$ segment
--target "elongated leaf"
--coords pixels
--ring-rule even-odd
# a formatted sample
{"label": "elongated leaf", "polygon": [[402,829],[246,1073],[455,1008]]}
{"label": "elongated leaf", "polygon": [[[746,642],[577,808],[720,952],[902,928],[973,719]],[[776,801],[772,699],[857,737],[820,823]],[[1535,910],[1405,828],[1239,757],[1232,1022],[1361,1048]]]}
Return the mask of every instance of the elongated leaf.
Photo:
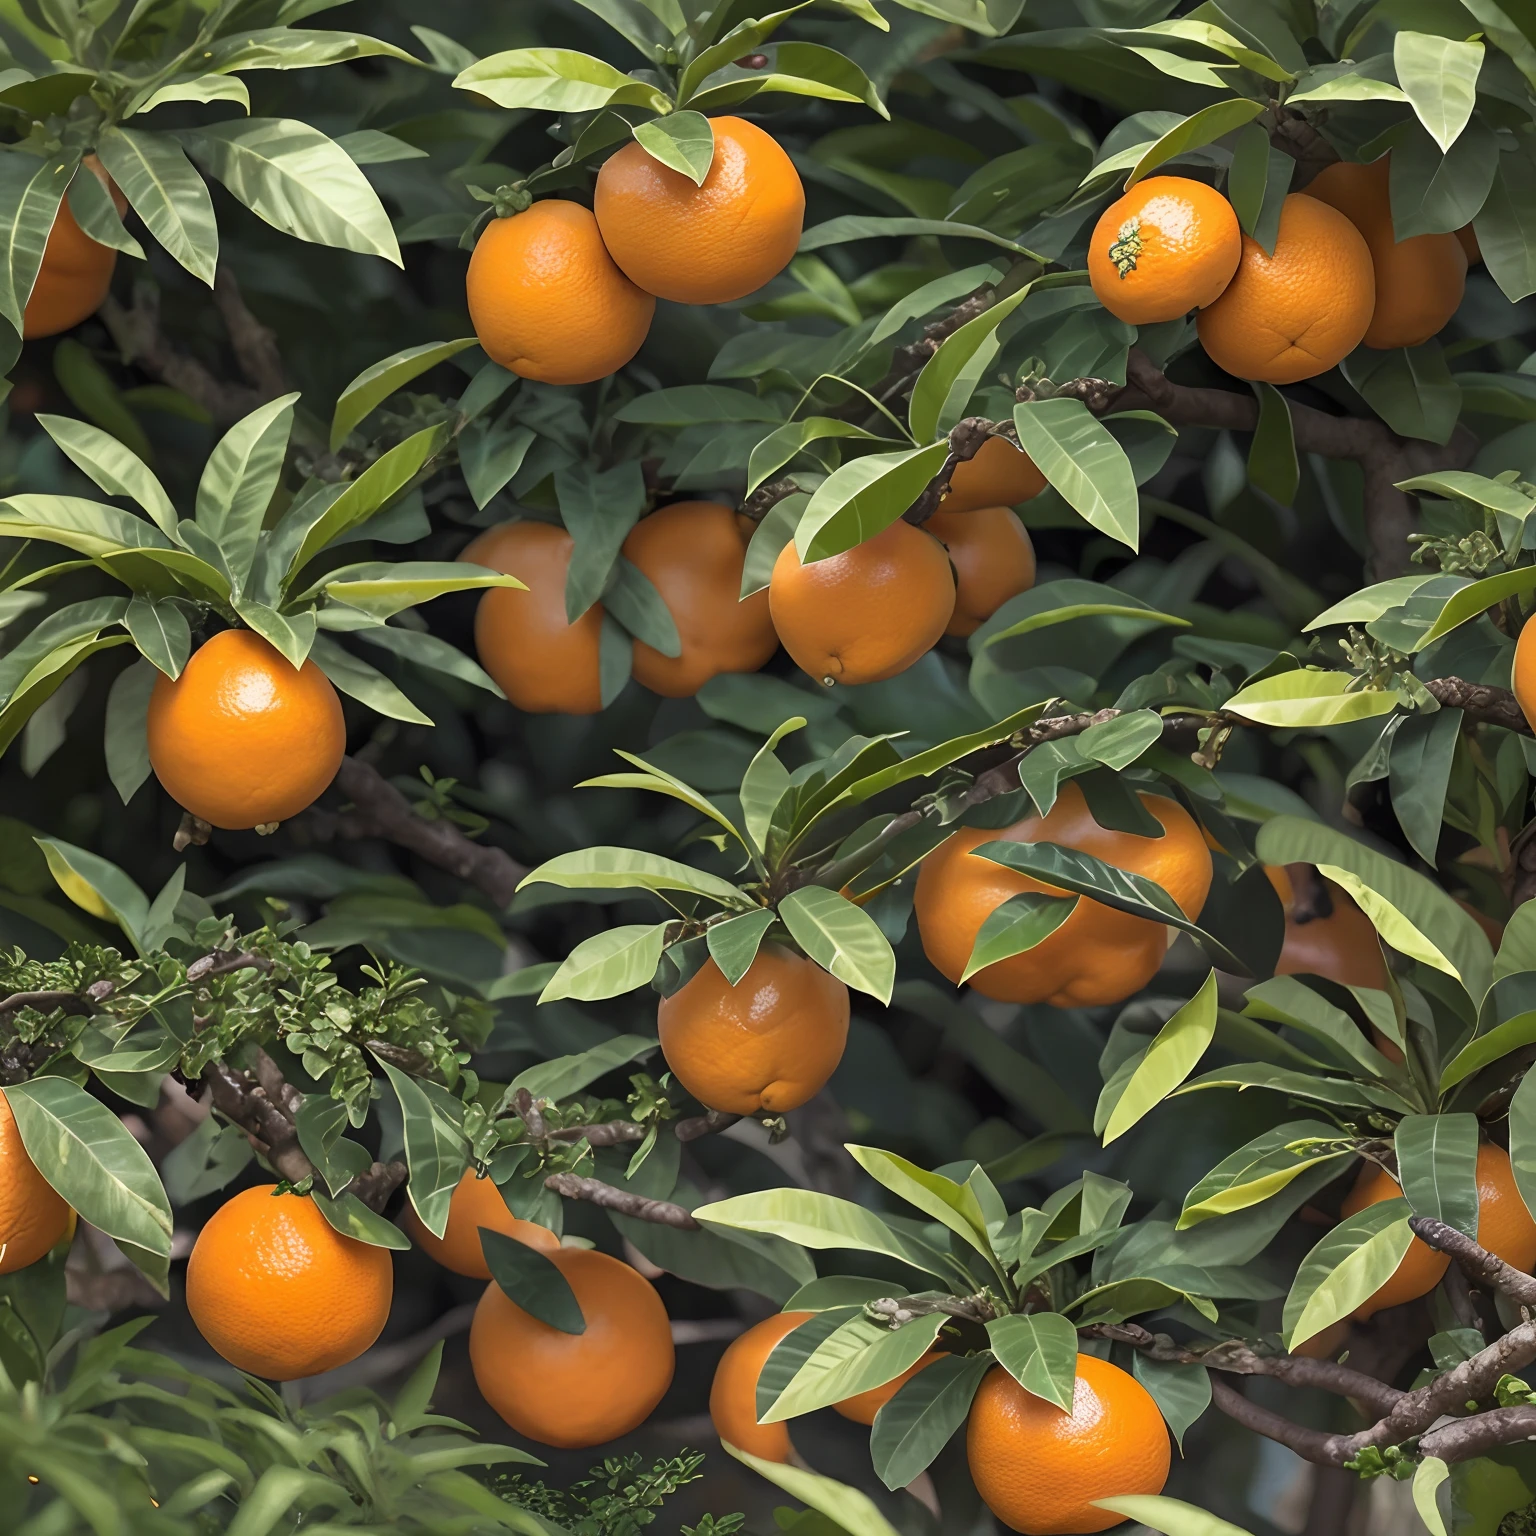
{"label": "elongated leaf", "polygon": [[907,1383],[877,1413],[870,1437],[870,1452],[876,1473],[888,1489],[908,1487],[934,1460],[966,1418],[980,1382],[993,1365],[989,1357],[946,1355],[931,1363]]}
{"label": "elongated leaf", "polygon": [[1210,1044],[1216,1031],[1218,1006],[1216,973],[1212,970],[1194,997],[1174,1013],[1155,1037],[1115,1105],[1102,1134],[1105,1146],[1125,1133],[1187,1079]]}
{"label": "elongated leaf", "polygon": [[1442,1072],[1439,1087],[1442,1094],[1483,1068],[1525,1046],[1536,1042],[1536,1011],[1525,1011],[1473,1038],[1447,1063]]}
{"label": "elongated leaf", "polygon": [[310,242],[382,257],[398,266],[403,265],[389,217],[370,183],[343,149],[321,132],[295,119],[248,118],[210,124],[176,133],[189,152],[260,218],[285,233]]}
{"label": "elongated leaf", "polygon": [[1310,1169],[1353,1156],[1349,1147],[1339,1143],[1336,1127],[1322,1120],[1291,1121],[1266,1132],[1225,1158],[1190,1189],[1177,1225],[1181,1230],[1208,1219],[1247,1209],[1281,1192]]}
{"label": "elongated leaf", "polygon": [[804,886],[784,898],[778,905],[779,916],[805,954],[840,980],[888,1005],[895,982],[895,957],[889,941],[869,914],[833,890],[818,886]]}
{"label": "elongated leaf", "polygon": [[380,620],[449,593],[500,587],[526,590],[526,585],[514,576],[464,562],[379,562],[342,568],[325,574],[320,584],[327,596]]}
{"label": "elongated leaf", "polygon": [[1407,1221],[1411,1208],[1405,1199],[1381,1201],[1340,1222],[1312,1249],[1298,1271],[1284,1307],[1284,1324],[1287,1347],[1293,1349],[1357,1310],[1393,1275],[1413,1239]]}
{"label": "elongated leaf", "polygon": [[441,1239],[447,1227],[451,1198],[469,1163],[469,1148],[460,1128],[448,1121],[436,1102],[417,1081],[380,1056],[379,1063],[393,1088],[402,1114],[405,1155],[409,1174],[406,1192],[418,1217],[433,1236]]}
{"label": "elongated leaf", "polygon": [[394,353],[365,369],[350,381],[338,398],[330,426],[329,447],[334,454],[350,433],[378,406],[414,379],[477,343],[473,336],[445,342],[423,344]]}
{"label": "elongated leaf", "polygon": [[112,1111],[74,1082],[62,1077],[44,1076],[4,1089],[28,1155],[63,1199],[87,1221],[124,1245],[131,1258],[136,1252],[166,1258],[170,1253],[172,1215],[160,1178],[146,1152]]}
{"label": "elongated leaf", "polygon": [[865,1493],[824,1476],[782,1463],[764,1460],[722,1441],[728,1453],[802,1503],[826,1517],[835,1529],[850,1536],[901,1536]]}
{"label": "elongated leaf", "polygon": [[744,827],[759,852],[766,854],[774,813],[791,783],[790,774],[776,755],[775,749],[785,736],[807,725],[806,717],[797,715],[781,723],[754,756],[742,778],[740,793]]}
{"label": "elongated leaf", "polygon": [[360,659],[324,634],[315,634],[310,655],[337,689],[386,717],[431,727],[434,722],[426,715],[384,674]]}
{"label": "elongated leaf", "polygon": [[60,840],[38,838],[35,842],[44,855],[50,873],[65,895],[87,912],[119,924],[131,938],[142,932],[148,919],[149,903],[147,896],[122,869],[99,855]]}
{"label": "elongated leaf", "polygon": [[1478,79],[1486,49],[1481,41],[1466,41],[1402,29],[1394,37],[1393,58],[1399,82],[1420,122],[1445,154],[1468,124],[1476,103]]}
{"label": "elongated leaf", "polygon": [[562,1271],[542,1252],[507,1235],[487,1228],[480,1228],[479,1235],[484,1255],[496,1285],[525,1312],[552,1328],[569,1335],[580,1335],[586,1331],[587,1323],[575,1294]]}
{"label": "elongated leaf", "polygon": [[1124,450],[1105,425],[1092,415],[1082,402],[1067,397],[1021,403],[1014,408],[1014,422],[1021,447],[1062,497],[1092,526],[1135,551],[1138,547],[1139,502],[1134,471]]}
{"label": "elongated leaf", "polygon": [[295,392],[266,403],[234,425],[217,444],[204,469],[198,488],[196,518],[198,526],[217,543],[226,565],[238,583],[243,584],[250,569],[265,516],[280,479],[293,419],[293,407],[299,397]]}
{"label": "elongated leaf", "polygon": [[795,530],[794,540],[802,562],[809,563],[840,554],[884,530],[902,516],[942,466],[947,456],[947,443],[939,442],[924,447],[863,456],[839,467],[816,489]]}
{"label": "elongated leaf", "polygon": [[1261,102],[1239,98],[1215,103],[1202,109],[1167,131],[1140,156],[1126,182],[1127,189],[1170,160],[1191,150],[1210,144],[1250,122],[1264,109]]}
{"label": "elongated leaf", "polygon": [[1203,1416],[1211,1404],[1212,1392],[1209,1371],[1201,1365],[1155,1360],[1138,1351],[1133,1358],[1133,1374],[1152,1396],[1181,1450],[1186,1431]]}
{"label": "elongated leaf", "polygon": [[1162,1495],[1125,1495],[1093,1501],[1096,1506],[1108,1510],[1166,1536],[1251,1536],[1248,1532],[1196,1506]]}
{"label": "elongated leaf", "polygon": [[1407,702],[1402,694],[1395,689],[1365,689],[1349,691],[1353,676],[1344,671],[1300,668],[1268,676],[1237,691],[1224,707],[1242,717],[1267,726],[1324,728],[1390,713]]}
{"label": "elongated leaf", "polygon": [[661,91],[624,74],[600,59],[569,49],[540,47],[509,50],[482,58],[461,72],[453,82],[454,87],[484,96],[503,108],[530,108],[559,112],[586,112],[612,105],[642,105],[663,114],[673,105]]}
{"label": "elongated leaf", "polygon": [[1508,1118],[1509,1128],[1509,1150],[1513,1174],[1518,1191],[1528,1213],[1536,1213],[1536,1075],[1528,1071],[1519,1084],[1511,1101]]}
{"label": "elongated leaf", "polygon": [[755,959],[764,936],[775,920],[775,914],[769,908],[743,914],[712,925],[706,931],[707,946],[711,957],[731,986],[736,986],[749,969]]}
{"label": "elongated leaf", "polygon": [[123,804],[127,804],[151,773],[147,737],[147,708],[158,671],[146,660],[129,665],[115,680],[108,695],[104,727],[104,747],[109,777]]}
{"label": "elongated leaf", "polygon": [[950,427],[964,415],[964,407],[981,375],[999,349],[995,331],[1029,296],[1029,284],[993,305],[949,335],[924,366],[912,391],[908,418],[914,440],[922,444]]}
{"label": "elongated leaf", "polygon": [[49,235],[67,187],[79,163],[79,150],[72,154],[61,152],[42,159],[24,151],[0,154],[0,250],[5,253],[0,265],[0,311],[18,337],[24,328],[23,313],[38,276]]}
{"label": "elongated leaf", "polygon": [[1398,1163],[1398,1180],[1414,1214],[1440,1219],[1475,1239],[1477,1235],[1479,1207],[1477,1177],[1479,1130],[1477,1117],[1469,1113],[1406,1116],[1398,1123],[1393,1140]]}
{"label": "elongated leaf", "polygon": [[570,997],[588,1001],[618,996],[650,983],[662,951],[668,923],[649,925],[626,925],[597,934],[576,946],[540,994],[540,1003]]}
{"label": "elongated leaf", "polygon": [[1040,893],[1022,893],[1008,899],[990,913],[981,926],[960,980],[962,985],[975,974],[991,965],[1032,949],[1047,938],[1069,918],[1078,905],[1078,897],[1054,897]]}
{"label": "elongated leaf", "polygon": [[994,1252],[988,1236],[987,1218],[973,1189],[946,1176],[923,1169],[905,1158],[878,1148],[850,1145],[846,1149],[856,1162],[878,1182],[907,1202],[954,1232],[978,1252],[990,1259]]}
{"label": "elongated leaf", "polygon": [[1027,1391],[1069,1413],[1073,1407],[1077,1354],[1077,1330],[1071,1321],[1057,1313],[1041,1312],[1026,1315],[1015,1314],[996,1319],[987,1325],[988,1338],[1000,1364]]}
{"label": "elongated leaf", "polygon": [[559,856],[538,866],[520,881],[519,889],[534,883],[549,883],[572,889],[643,889],[656,892],[675,891],[701,896],[726,907],[745,911],[757,905],[741,891],[724,879],[656,855],[618,847],[594,847]]}
{"label": "elongated leaf", "polygon": [[862,215],[842,215],[808,229],[802,236],[798,249],[802,253],[862,239],[919,236],[941,236],[978,240],[1006,249],[1024,257],[1034,257],[1034,253],[1005,237],[983,227],[944,220],[909,217],[874,217]]}
{"label": "elongated leaf", "polygon": [[170,498],[151,469],[115,437],[88,423],[71,418],[39,413],[35,418],[70,459],[104,491],[111,495],[128,497],[136,502],[166,535],[174,536],[178,519]]}
{"label": "elongated leaf", "polygon": [[191,648],[191,631],[185,612],[171,600],[156,601],[136,595],[129,603],[125,618],[128,629],[140,653],[160,671],[173,680],[179,676],[187,661]]}
{"label": "elongated leaf", "polygon": [[186,156],[180,144],[168,134],[108,126],[97,139],[97,151],[105,167],[156,240],[190,273],[212,287],[219,253],[219,239],[214,208],[206,184]]}
{"label": "elongated leaf", "polygon": [[411,1240],[392,1222],[363,1203],[357,1195],[345,1190],[333,1198],[317,1188],[309,1196],[333,1229],[362,1243],[395,1251],[409,1251]]}
{"label": "elongated leaf", "polygon": [[708,119],[698,112],[680,111],[636,125],[633,131],[635,140],[659,163],[688,177],[695,185],[702,186],[713,163],[715,147],[714,135]]}
{"label": "elongated leaf", "polygon": [[526,1088],[536,1100],[559,1100],[579,1092],[602,1076],[657,1050],[656,1039],[633,1035],[620,1035],[582,1052],[555,1058],[525,1069],[508,1086],[504,1101],[510,1105],[517,1090]]}
{"label": "elongated leaf", "polygon": [[894,1330],[861,1315],[849,1319],[818,1346],[766,1412],[760,1412],[760,1423],[778,1423],[830,1405],[862,1392],[886,1385],[919,1361],[930,1349],[942,1323],[942,1316],[919,1317]]}

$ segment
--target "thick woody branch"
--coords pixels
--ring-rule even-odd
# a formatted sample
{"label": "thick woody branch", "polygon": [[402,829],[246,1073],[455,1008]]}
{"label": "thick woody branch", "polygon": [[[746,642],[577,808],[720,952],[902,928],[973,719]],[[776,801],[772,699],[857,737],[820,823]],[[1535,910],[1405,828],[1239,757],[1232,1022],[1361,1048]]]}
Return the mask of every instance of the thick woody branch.
{"label": "thick woody branch", "polygon": [[[649,1132],[646,1126],[631,1120],[614,1120],[558,1128],[548,1133],[551,1138],[566,1141],[585,1139],[594,1147],[618,1145],[642,1141]],[[673,1125],[672,1132],[679,1141],[687,1142],[725,1130],[744,1117],[717,1111],[710,1111],[704,1115],[681,1119]]]}
{"label": "thick woody branch", "polygon": [[350,754],[344,760],[334,783],[353,804],[339,813],[312,809],[303,819],[307,836],[320,843],[334,839],[383,838],[476,886],[500,909],[509,905],[527,869],[502,849],[477,843],[446,818],[427,819],[418,814],[406,796],[369,764]]}
{"label": "thick woody branch", "polygon": [[1536,1308],[1536,1278],[1517,1270],[1464,1234],[1439,1219],[1416,1216],[1410,1218],[1409,1225],[1416,1235],[1431,1247],[1449,1255],[1473,1283],[1501,1292],[1519,1305]]}
{"label": "thick woody branch", "polygon": [[1011,424],[995,423],[980,417],[970,417],[958,422],[949,435],[949,452],[939,472],[903,514],[904,521],[920,526],[937,511],[951,490],[953,476],[958,465],[975,458],[990,436],[1001,436],[1018,447],[1016,432]]}
{"label": "thick woody branch", "polygon": [[1457,677],[1427,680],[1425,687],[1443,706],[1461,709],[1475,722],[1500,726],[1523,735],[1533,735],[1531,726],[1513,693],[1507,689],[1472,683]]}
{"label": "thick woody branch", "polygon": [[545,1178],[545,1187],[564,1197],[583,1200],[609,1210],[642,1220],[683,1230],[700,1230],[699,1224],[685,1208],[672,1202],[651,1199],[620,1189],[594,1178],[580,1176],[570,1173],[554,1173]]}
{"label": "thick woody branch", "polygon": [[1520,1406],[1498,1409],[1443,1425],[1424,1434],[1418,1443],[1421,1454],[1452,1463],[1473,1459],[1500,1447],[1536,1439],[1536,1406]]}
{"label": "thick woody branch", "polygon": [[1304,1459],[1319,1465],[1342,1466],[1352,1453],[1348,1448],[1349,1437],[1309,1428],[1250,1401],[1214,1373],[1211,1377],[1212,1401],[1218,1409],[1246,1428],[1286,1446]]}

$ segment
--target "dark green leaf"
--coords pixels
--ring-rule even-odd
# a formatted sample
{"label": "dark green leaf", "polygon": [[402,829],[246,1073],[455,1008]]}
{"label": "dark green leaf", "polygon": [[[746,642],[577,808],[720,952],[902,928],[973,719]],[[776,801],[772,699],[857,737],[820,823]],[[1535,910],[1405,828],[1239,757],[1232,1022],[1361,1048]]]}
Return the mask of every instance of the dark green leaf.
{"label": "dark green leaf", "polygon": [[763,938],[775,920],[775,913],[768,909],[743,914],[710,926],[706,932],[709,954],[731,985],[736,986],[754,961]]}
{"label": "dark green leaf", "polygon": [[985,1354],[970,1356],[945,1355],[931,1363],[904,1385],[877,1413],[870,1437],[870,1452],[876,1474],[890,1490],[904,1488],[926,1470],[965,1420],[981,1380],[994,1364]]}
{"label": "dark green leaf", "polygon": [[1415,1215],[1435,1217],[1476,1239],[1479,1210],[1477,1172],[1479,1125],[1474,1113],[1406,1115],[1395,1128],[1394,1145],[1398,1163],[1398,1182]]}
{"label": "dark green leaf", "polygon": [[712,165],[715,147],[713,131],[707,118],[698,112],[679,111],[638,124],[633,131],[635,140],[659,163],[688,177],[695,185],[702,186]]}
{"label": "dark green leaf", "polygon": [[587,1324],[579,1303],[564,1274],[547,1256],[536,1249],[494,1230],[480,1228],[480,1242],[494,1281],[509,1298],[527,1313],[552,1328],[569,1335],[580,1335],[586,1331]]}
{"label": "dark green leaf", "polygon": [[981,926],[960,981],[964,983],[980,970],[1033,948],[1046,939],[1069,918],[1078,904],[1078,897],[1059,897],[1027,892],[1009,898],[990,913]]}
{"label": "dark green leaf", "polygon": [[1077,1356],[1077,1330],[1070,1320],[1050,1311],[1025,1315],[1011,1314],[987,1323],[987,1336],[1000,1364],[1028,1392],[1070,1413],[1073,1407]]}
{"label": "dark green leaf", "polygon": [[105,167],[154,238],[192,274],[212,287],[219,251],[219,240],[214,208],[206,185],[175,138],[163,133],[107,127],[98,138],[97,151]]}

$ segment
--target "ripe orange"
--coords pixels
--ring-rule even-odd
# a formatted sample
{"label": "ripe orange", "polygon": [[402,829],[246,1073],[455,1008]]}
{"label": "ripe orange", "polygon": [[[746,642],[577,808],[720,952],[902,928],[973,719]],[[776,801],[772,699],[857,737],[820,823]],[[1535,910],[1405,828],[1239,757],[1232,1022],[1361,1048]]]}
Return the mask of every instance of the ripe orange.
{"label": "ripe orange", "polygon": [[187,811],[218,828],[245,829],[288,820],[310,805],[333,780],[346,751],[346,725],[336,689],[312,659],[296,670],[268,641],[248,629],[231,629],[213,635],[193,654],[177,681],[157,674],[147,711],[148,752],[153,770],[166,791]]}
{"label": "ripe orange", "polygon": [[1511,686],[1521,709],[1532,729],[1536,731],[1536,623],[1528,622],[1521,627],[1512,666]]}
{"label": "ripe orange", "polygon": [[461,1275],[484,1280],[491,1278],[478,1231],[486,1227],[546,1253],[559,1249],[561,1240],[548,1228],[513,1216],[493,1179],[478,1175],[472,1167],[464,1173],[451,1198],[448,1224],[442,1239],[435,1237],[420,1220],[411,1206],[407,1203],[405,1223],[413,1238],[436,1262]]}
{"label": "ripe orange", "polygon": [[734,1339],[721,1357],[714,1374],[709,1401],[710,1418],[720,1440],[761,1459],[783,1463],[790,1462],[793,1451],[786,1423],[760,1424],[757,1420],[756,1389],[762,1369],[776,1345],[799,1325],[816,1315],[810,1312],[782,1312],[762,1320]]}
{"label": "ripe orange", "polygon": [[70,1228],[73,1212],[47,1181],[25,1149],[16,1120],[4,1092],[0,1090],[0,1275],[13,1273],[39,1260],[59,1242]]}
{"label": "ripe orange", "polygon": [[1139,326],[1174,320],[1214,302],[1232,280],[1242,254],[1242,231],[1229,200],[1204,182],[1177,176],[1154,176],[1142,181],[1106,209],[1095,227],[1088,251],[1088,269],[1093,290],[1105,308],[1122,321]]}
{"label": "ripe orange", "polygon": [[956,573],[956,599],[954,612],[945,633],[958,636],[970,635],[1012,597],[1033,587],[1036,574],[1035,552],[1027,530],[1010,507],[996,506],[956,514],[944,509],[930,517],[924,526],[946,546]]}
{"label": "ripe orange", "polygon": [[1274,971],[1276,975],[1316,975],[1343,985],[1382,989],[1387,985],[1387,967],[1374,926],[1350,896],[1331,881],[1324,882],[1332,902],[1332,915],[1297,922],[1292,915],[1295,898],[1292,878],[1286,866],[1266,867],[1266,872],[1285,909],[1284,945]]}
{"label": "ripe orange", "polygon": [[654,584],[673,616],[683,646],[679,657],[669,658],[643,642],[634,643],[633,676],[647,688],[666,697],[691,697],[711,678],[721,673],[753,672],[762,667],[778,648],[765,590],[738,601],[750,524],[744,534],[733,511],[712,500],[674,503],[642,519],[625,540],[622,551]]}
{"label": "ripe orange", "polygon": [[603,609],[596,603],[571,625],[566,618],[565,585],[575,541],[563,528],[530,520],[505,523],[477,537],[459,558],[519,577],[528,589],[490,588],[482,595],[476,612],[475,637],[478,660],[516,707],[531,713],[593,714],[601,709],[600,655]]}
{"label": "ripe orange", "polygon": [[930,1350],[912,1366],[890,1382],[854,1395],[833,1405],[838,1415],[862,1425],[872,1426],[877,1414],[906,1382],[942,1356],[940,1351]]}
{"label": "ripe orange", "polygon": [[[1477,1241],[1485,1248],[1524,1273],[1536,1266],[1536,1227],[1517,1189],[1508,1152],[1487,1142],[1479,1148],[1476,1167],[1479,1219]],[[1410,1301],[1434,1288],[1448,1268],[1449,1258],[1414,1237],[1403,1260],[1388,1281],[1356,1311],[1355,1316],[1364,1320],[1378,1311]],[[1364,1163],[1355,1185],[1342,1207],[1342,1215],[1349,1216],[1378,1202],[1399,1197],[1403,1191],[1397,1181],[1375,1163]]]}
{"label": "ripe orange", "polygon": [[566,1334],[529,1315],[492,1282],[477,1306],[470,1333],[470,1359],[476,1382],[487,1402],[517,1433],[550,1446],[578,1449],[601,1444],[634,1430],[657,1406],[672,1381],[675,1361],[670,1325],[664,1305],[654,1287],[632,1267],[596,1250],[562,1248],[548,1255],[573,1290],[587,1325],[583,1334]]}
{"label": "ripe orange", "polygon": [[1246,235],[1238,271],[1223,294],[1197,316],[1198,335],[1212,361],[1236,378],[1280,384],[1296,382],[1328,371],[1359,345],[1371,323],[1376,291],[1369,246],[1350,220],[1324,202],[1300,193],[1285,198],[1273,256]]}
{"label": "ripe orange", "polygon": [[[72,328],[97,310],[108,295],[118,252],[93,240],[80,228],[66,197],[60,205],[46,243],[42,264],[32,291],[24,306],[24,339],[47,337]],[[127,201],[94,155],[85,156],[80,173],[91,172],[109,189],[120,215],[127,211]]]}
{"label": "ripe orange", "polygon": [[[1047,817],[1034,815],[1003,829],[961,828],[922,861],[915,893],[915,911],[925,953],[939,971],[958,984],[986,917],[1011,897],[1026,892],[1054,892],[1052,887],[971,853],[988,841],[1055,843],[1089,853],[1117,867],[1150,878],[1167,890],[1188,917],[1197,916],[1208,894],[1212,873],[1210,854],[1197,825],[1175,801],[1141,792],[1141,801],[1166,830],[1160,839],[1102,829],[1092,818],[1080,787],[1068,780]],[[1117,1003],[1146,985],[1158,971],[1169,942],[1164,924],[1125,914],[1083,897],[1064,923],[1035,948],[983,968],[969,982],[983,996],[1009,1002],[1045,1002],[1062,1007]]]}
{"label": "ripe orange", "polygon": [[975,1487],[995,1517],[1012,1530],[1034,1536],[1100,1532],[1125,1518],[1094,1506],[1094,1500],[1138,1494],[1160,1494],[1167,1480],[1171,1460],[1168,1430],[1152,1396],[1130,1374],[1099,1358],[1079,1353],[1072,1413],[1026,1391],[999,1365],[986,1374],[971,1407],[967,1427],[967,1457]]}
{"label": "ripe orange", "polygon": [[971,459],[959,461],[952,474],[950,491],[941,504],[943,513],[970,512],[997,505],[1014,506],[1031,499],[1045,489],[1048,481],[1030,458],[1006,438],[991,434]]}
{"label": "ripe orange", "polygon": [[468,268],[466,294],[472,325],[483,349],[492,360],[522,377],[559,385],[583,384],[610,375],[630,361],[646,338],[654,311],[654,298],[634,285],[610,258],[592,213],[580,204],[551,198],[510,217],[493,219],[477,241]]}
{"label": "ripe orange", "polygon": [[902,673],[933,647],[951,621],[956,599],[954,577],[944,547],[925,531],[899,519],[874,537],[841,554],[803,565],[792,540],[785,545],[775,563],[769,586],[770,612],[781,642],[802,670],[825,685],[873,683]]}
{"label": "ripe orange", "polygon": [[757,290],[779,273],[793,257],[802,233],[805,203],[803,187],[790,157],[770,135],[749,121],[725,115],[711,120],[715,143],[713,163],[702,185],[654,160],[637,142],[628,143],[601,166],[594,192],[595,218],[614,261],[637,286],[658,297],[692,305],[731,302]]}
{"label": "ripe orange", "polygon": [[736,1114],[783,1113],[804,1103],[822,1089],[842,1058],[850,1022],[847,986],[811,961],[777,944],[764,943],[748,970],[733,989],[712,958],[677,992],[661,1000],[658,1010],[658,1035],[668,1066],[685,1089],[710,1109]]}
{"label": "ripe orange", "polygon": [[287,1381],[334,1369],[362,1354],[377,1338],[389,1316],[392,1294],[392,1267],[389,1250],[368,1245],[333,1230],[310,1197],[278,1192],[275,1184],[243,1190],[223,1204],[203,1228],[189,1258],[186,1279],[186,1304],[198,1330],[218,1354],[238,1368],[272,1380]]}
{"label": "ripe orange", "polygon": [[1439,332],[1459,307],[1464,291],[1468,255],[1454,233],[1424,234],[1397,242],[1391,218],[1389,154],[1367,165],[1338,162],[1327,167],[1307,185],[1306,195],[1330,205],[1349,218],[1367,241],[1374,269],[1375,303],[1371,323],[1364,336],[1365,346],[1382,350],[1420,345]]}

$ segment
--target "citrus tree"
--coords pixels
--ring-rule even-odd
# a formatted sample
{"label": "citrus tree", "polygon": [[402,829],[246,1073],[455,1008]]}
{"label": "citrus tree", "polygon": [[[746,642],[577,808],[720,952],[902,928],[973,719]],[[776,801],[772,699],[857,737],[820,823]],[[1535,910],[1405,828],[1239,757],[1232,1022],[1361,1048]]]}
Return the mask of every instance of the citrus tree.
{"label": "citrus tree", "polygon": [[[1536,293],[1536,21],[1512,0],[748,0],[532,0],[515,7],[354,3],[348,32],[312,25],[328,0],[0,0],[0,315],[9,409],[0,449],[0,972],[0,1474],[26,1536],[369,1530],[578,1533],[1067,1533],[1133,1523],[1174,1536],[1341,1532],[1368,1495],[1395,1529],[1516,1536],[1536,1517],[1536,819],[1536,402],[1527,298]],[[1302,1499],[1293,1518],[1262,1490],[1282,1462]]]}

